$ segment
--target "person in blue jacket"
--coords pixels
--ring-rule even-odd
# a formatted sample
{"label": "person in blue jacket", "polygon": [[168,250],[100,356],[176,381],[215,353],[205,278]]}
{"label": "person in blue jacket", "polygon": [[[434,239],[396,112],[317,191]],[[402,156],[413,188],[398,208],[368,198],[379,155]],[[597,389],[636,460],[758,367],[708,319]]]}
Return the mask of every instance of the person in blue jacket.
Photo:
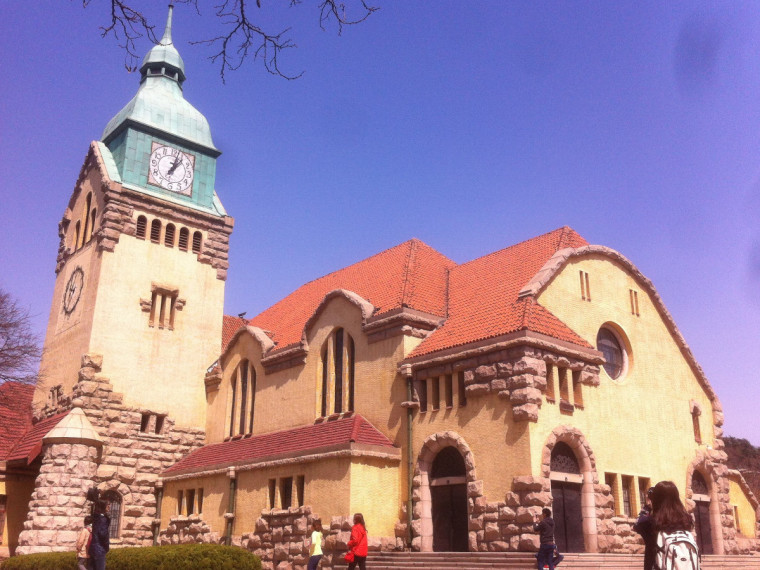
{"label": "person in blue jacket", "polygon": [[92,570],[105,570],[106,566],[106,555],[110,547],[109,531],[110,519],[107,514],[107,503],[103,500],[97,500],[95,504],[92,527],[92,539],[89,552],[92,566]]}

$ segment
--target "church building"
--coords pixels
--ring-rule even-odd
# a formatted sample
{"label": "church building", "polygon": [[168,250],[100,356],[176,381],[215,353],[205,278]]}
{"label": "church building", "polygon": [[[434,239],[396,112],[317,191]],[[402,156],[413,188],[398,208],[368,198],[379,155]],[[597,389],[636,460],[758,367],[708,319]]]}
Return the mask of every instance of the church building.
{"label": "church building", "polygon": [[240,545],[260,555],[267,567],[306,567],[309,524],[318,517],[327,531],[325,567],[330,567],[345,550],[352,513],[364,513],[372,550],[513,552],[538,550],[532,524],[545,506],[554,510],[557,546],[564,552],[643,552],[643,543],[631,527],[650,487],[662,480],[674,480],[696,521],[696,534],[702,553],[737,554],[760,550],[759,504],[738,472],[728,470],[722,439],[723,413],[719,399],[652,283],[622,254],[562,227],[461,264],[415,238],[309,282],[250,320],[222,314],[232,222],[215,191],[217,150],[206,118],[183,98],[184,64],[172,41],[171,8],[165,34],[143,59],[138,93],[106,126],[100,141],[92,142],[61,221],[54,293],[37,388],[16,393],[32,410],[0,424],[0,522],[2,545],[17,554],[71,549],[89,506],[85,491],[96,486],[110,505],[112,546],[213,542]]}

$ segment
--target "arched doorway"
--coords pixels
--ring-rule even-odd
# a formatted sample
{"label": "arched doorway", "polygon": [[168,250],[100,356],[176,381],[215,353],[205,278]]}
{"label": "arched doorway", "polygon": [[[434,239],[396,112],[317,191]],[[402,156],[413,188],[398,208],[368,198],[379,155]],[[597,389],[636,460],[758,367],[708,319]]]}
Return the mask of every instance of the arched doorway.
{"label": "arched doorway", "polygon": [[695,503],[694,513],[695,527],[695,534],[700,553],[705,554],[713,554],[711,515],[710,514],[710,494],[708,484],[704,477],[699,471],[695,470],[692,475],[691,485],[692,493],[692,498]]}
{"label": "arched doorway", "polygon": [[582,477],[579,463],[573,451],[567,443],[557,442],[551,453],[551,487],[553,502],[553,516],[555,523],[555,539],[558,549],[562,552],[584,552],[583,522],[581,501],[582,495]]}
{"label": "arched doorway", "polygon": [[468,550],[467,488],[465,463],[463,457],[455,447],[449,446],[444,448],[436,455],[431,467],[429,479],[432,507],[433,535],[433,550],[439,552],[464,552]]}

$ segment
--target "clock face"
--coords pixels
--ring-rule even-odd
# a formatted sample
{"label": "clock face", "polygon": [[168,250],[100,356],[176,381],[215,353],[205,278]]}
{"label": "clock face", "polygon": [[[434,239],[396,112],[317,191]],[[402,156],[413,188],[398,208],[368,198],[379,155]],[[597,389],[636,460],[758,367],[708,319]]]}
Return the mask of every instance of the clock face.
{"label": "clock face", "polygon": [[191,154],[179,150],[172,147],[153,142],[149,163],[148,183],[152,184],[174,192],[188,196],[192,196],[192,187],[194,175],[194,167],[195,157]]}
{"label": "clock face", "polygon": [[81,267],[77,267],[72,273],[65,288],[63,295],[63,310],[66,315],[70,315],[76,307],[80,299],[84,282],[84,273]]}

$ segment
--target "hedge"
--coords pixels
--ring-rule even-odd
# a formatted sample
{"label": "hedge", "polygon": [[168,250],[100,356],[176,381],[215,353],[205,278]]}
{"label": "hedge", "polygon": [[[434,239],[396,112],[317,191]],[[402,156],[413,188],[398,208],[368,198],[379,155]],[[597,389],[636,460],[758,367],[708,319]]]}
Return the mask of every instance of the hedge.
{"label": "hedge", "polygon": [[[106,564],[107,570],[261,570],[261,562],[258,557],[241,548],[209,544],[187,544],[150,547],[124,548],[112,549],[107,555]],[[76,555],[73,551],[63,553],[40,553],[13,557],[0,564],[1,570],[76,570]]]}

